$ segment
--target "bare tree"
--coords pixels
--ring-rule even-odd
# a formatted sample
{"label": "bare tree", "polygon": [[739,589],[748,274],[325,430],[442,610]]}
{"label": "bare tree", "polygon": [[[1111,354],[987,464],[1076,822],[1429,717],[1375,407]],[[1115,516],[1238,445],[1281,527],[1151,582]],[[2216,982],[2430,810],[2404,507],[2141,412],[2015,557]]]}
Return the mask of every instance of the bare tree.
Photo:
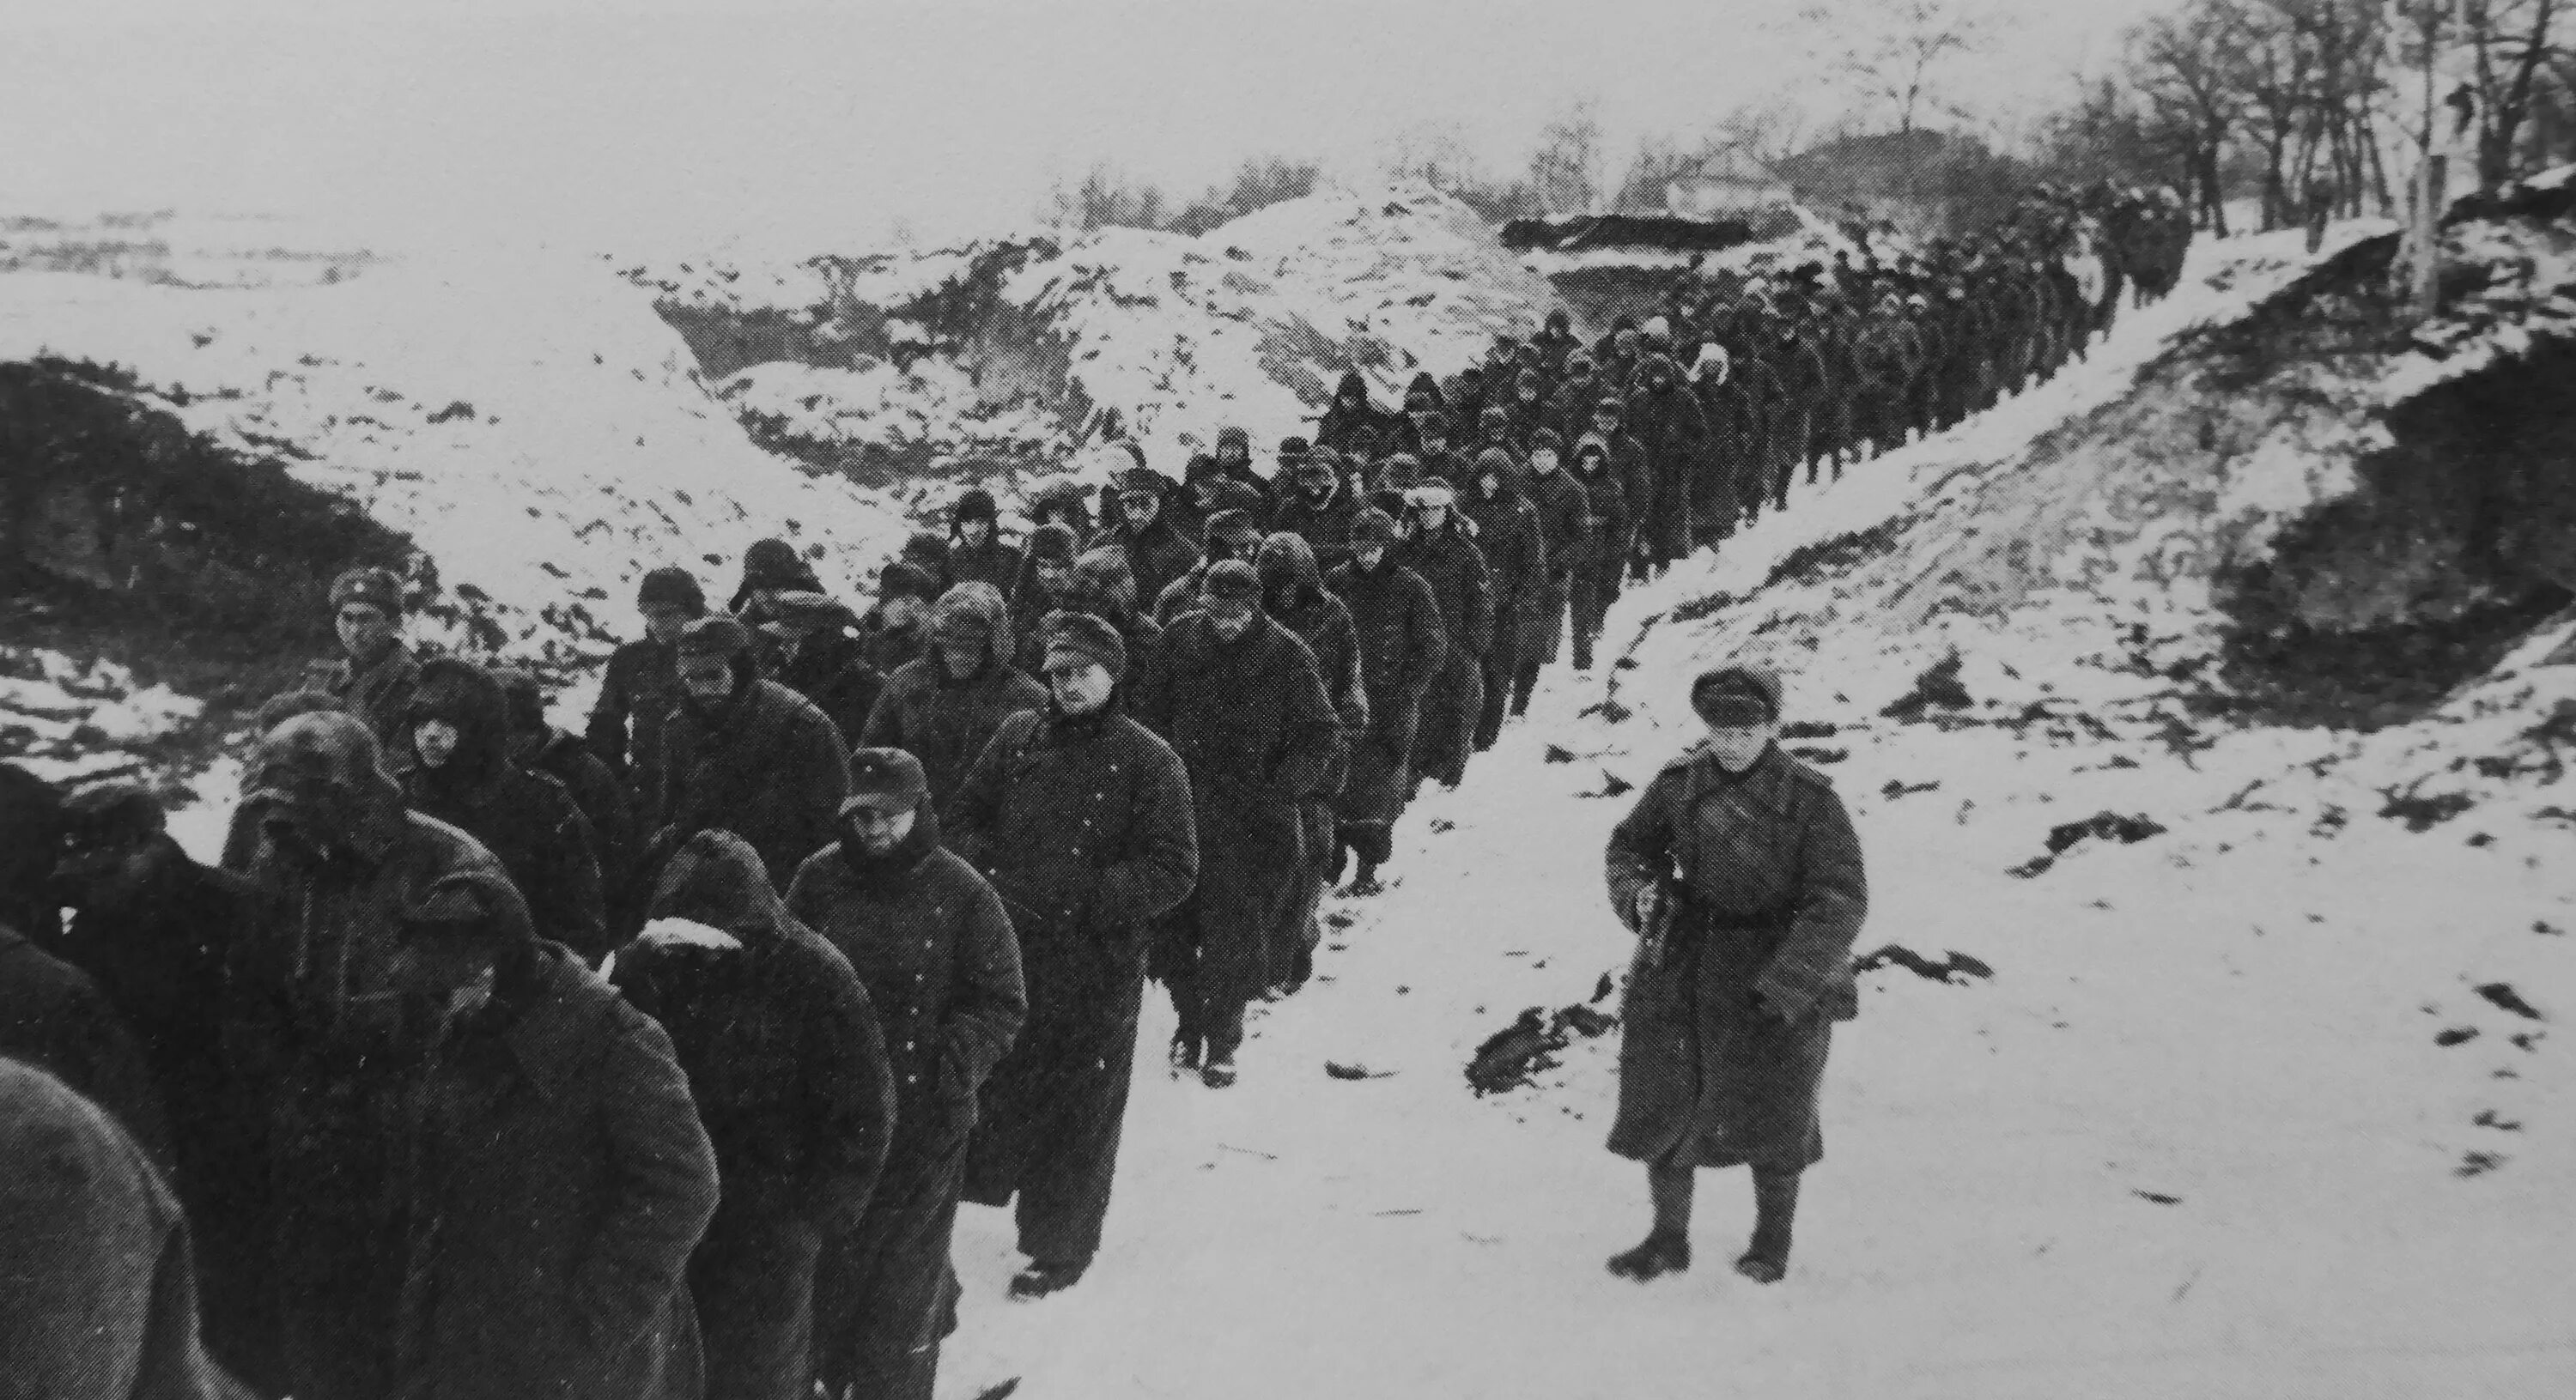
{"label": "bare tree", "polygon": [[1703,149],[1709,152],[1736,145],[1767,165],[1784,160],[1801,150],[1809,127],[1809,115],[1804,105],[1781,93],[1740,104],[1721,118]]}
{"label": "bare tree", "polygon": [[1693,169],[1714,148],[1707,142],[1695,148],[1687,147],[1677,138],[1667,135],[1649,135],[1641,138],[1624,174],[1610,208],[1620,212],[1660,212],[1665,208],[1667,186],[1675,179]]}
{"label": "bare tree", "polygon": [[2551,61],[2565,55],[2550,38],[2560,7],[2555,0],[2463,0],[2460,17],[2463,39],[2470,52],[2478,103],[2477,174],[2481,190],[2490,190],[2519,173],[2517,143],[2542,91],[2541,80]]}
{"label": "bare tree", "polygon": [[1965,116],[1964,107],[1948,98],[1948,79],[1958,61],[1988,51],[1996,35],[1996,23],[1989,9],[1973,0],[1826,0],[1801,6],[1792,24],[1814,58],[1862,100],[1892,108],[1899,134],[1910,134],[1928,109],[1952,116]]}
{"label": "bare tree", "polygon": [[1454,122],[1421,122],[1403,129],[1391,139],[1384,168],[1389,178],[1420,180],[1447,191],[1483,181],[1483,172],[1461,125]]}
{"label": "bare tree", "polygon": [[2231,0],[2196,0],[2178,14],[2151,19],[2132,35],[2139,87],[2165,126],[2183,142],[2199,219],[2216,237],[2228,236],[2224,204],[2224,155],[2245,107],[2244,12]]}
{"label": "bare tree", "polygon": [[1087,232],[1106,227],[1158,229],[1164,226],[1166,196],[1158,187],[1133,181],[1123,170],[1108,161],[1096,162],[1076,185],[1067,186],[1059,179],[1049,195],[1049,219],[1056,225]]}
{"label": "bare tree", "polygon": [[1604,154],[1596,102],[1587,98],[1573,105],[1543,129],[1528,162],[1528,181],[1541,204],[1552,214],[1598,212],[1603,202],[1605,179],[1603,168]]}

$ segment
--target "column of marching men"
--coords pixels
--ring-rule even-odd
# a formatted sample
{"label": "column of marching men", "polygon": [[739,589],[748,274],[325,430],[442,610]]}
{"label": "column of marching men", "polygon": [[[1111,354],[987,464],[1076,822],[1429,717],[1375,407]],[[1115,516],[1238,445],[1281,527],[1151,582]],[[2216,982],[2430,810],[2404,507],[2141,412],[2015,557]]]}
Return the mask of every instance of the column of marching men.
{"label": "column of marching men", "polygon": [[[65,795],[0,764],[0,1044],[11,1151],[84,1161],[85,1189],[7,1196],[5,1309],[34,1394],[91,1393],[46,1377],[158,1376],[148,1393],[355,1399],[496,1396],[926,1397],[960,1301],[948,1243],[960,1199],[1013,1209],[1025,1264],[1008,1291],[1036,1299],[1079,1282],[1100,1249],[1147,982],[1173,1004],[1172,1075],[1235,1084],[1251,1006],[1292,996],[1311,974],[1324,892],[1377,893],[1398,823],[1425,781],[1456,787],[1564,651],[1585,671],[1619,589],[1789,503],[1794,484],[1970,415],[2080,356],[2118,298],[2079,294],[2062,253],[2096,211],[2160,253],[2122,260],[2147,296],[2169,288],[2180,250],[2160,205],[2043,196],[1987,237],[1751,278],[1680,278],[1659,315],[1581,342],[1563,311],[1444,382],[1420,373],[1390,408],[1352,371],[1310,431],[1281,440],[1267,474],[1238,427],[1171,476],[1126,442],[1105,488],[1040,491],[1013,533],[981,488],[883,568],[865,608],[833,596],[796,547],[759,541],[722,609],[686,568],[652,568],[635,595],[645,635],[615,649],[582,735],[552,729],[535,675],[412,651],[396,576],[357,569],[329,590],[341,653],[264,707],[220,865],[191,861],[145,789],[112,782]],[[140,1261],[129,1325],[98,1323],[108,1275]]]}

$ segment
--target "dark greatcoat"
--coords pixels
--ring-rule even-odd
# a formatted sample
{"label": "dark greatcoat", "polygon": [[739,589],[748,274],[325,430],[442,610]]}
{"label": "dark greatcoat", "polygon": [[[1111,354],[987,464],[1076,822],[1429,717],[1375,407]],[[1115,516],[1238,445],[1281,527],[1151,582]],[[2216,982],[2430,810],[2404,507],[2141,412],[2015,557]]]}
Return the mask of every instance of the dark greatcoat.
{"label": "dark greatcoat", "polygon": [[850,960],[882,1020],[897,1106],[891,1152],[865,1216],[827,1243],[816,1289],[823,1344],[822,1377],[829,1389],[853,1383],[861,1395],[924,1396],[930,1393],[956,1203],[980,1088],[1018,1036],[1028,1011],[1018,944],[1002,899],[966,860],[941,847],[937,813],[924,808],[904,841],[882,858],[856,853],[848,837],[806,860],[789,891],[787,907]]}
{"label": "dark greatcoat", "polygon": [[[1701,404],[1670,360],[1659,356],[1650,358],[1646,374],[1629,395],[1621,427],[1644,448],[1646,472],[1651,484],[1647,503],[1651,513],[1640,519],[1655,556],[1667,562],[1687,556],[1696,543],[1688,506],[1703,465],[1708,431]],[[1647,381],[1658,380],[1667,386],[1658,391]]]}
{"label": "dark greatcoat", "polygon": [[231,951],[255,937],[269,909],[245,877],[195,863],[167,835],[157,835],[142,877],[86,896],[56,951],[87,974],[135,1034],[168,1120],[176,1190],[192,1222],[207,1347],[234,1374],[265,1388],[276,1378],[275,1337],[268,1292],[270,1215],[265,1135],[266,1086],[238,1080],[223,1057],[224,978]]}
{"label": "dark greatcoat", "polygon": [[491,1001],[437,1053],[416,1096],[418,1120],[410,1146],[407,1267],[399,1309],[394,1393],[407,1400],[517,1400],[534,1395],[585,1400],[691,1400],[704,1386],[699,1337],[683,1273],[718,1203],[717,1162],[664,1029],[558,947],[532,943],[505,954]]}
{"label": "dark greatcoat", "polygon": [[1625,1000],[1618,1115],[1608,1142],[1612,1152],[1638,1161],[1802,1169],[1823,1155],[1817,1100],[1834,1021],[1857,1015],[1849,952],[1866,914],[1866,885],[1857,836],[1829,780],[1774,747],[1742,775],[1728,775],[1703,747],[1684,755],[1658,773],[1611,835],[1604,863],[1613,907],[1632,919],[1637,891],[1657,882],[1679,896],[1665,938],[1642,937]]}
{"label": "dark greatcoat", "polygon": [[1335,808],[1340,826],[1375,829],[1350,841],[1368,860],[1386,860],[1386,828],[1397,818],[1409,793],[1408,764],[1424,696],[1438,672],[1447,642],[1439,607],[1429,585],[1414,571],[1394,561],[1392,549],[1376,571],[1362,572],[1356,561],[1333,569],[1326,583],[1349,607],[1354,625],[1363,682],[1371,703],[1366,731],[1353,737],[1349,774]]}
{"label": "dark greatcoat", "polygon": [[1012,716],[997,732],[949,808],[950,840],[998,889],[1017,929],[1029,1003],[1028,1026],[982,1088],[983,1116],[968,1153],[965,1195],[983,1204],[1002,1205],[1016,1192],[1021,1247],[1034,1257],[1062,1263],[1087,1260],[1097,1248],[1110,1193],[1136,1038],[1147,945],[1153,925],[1188,897],[1200,868],[1189,782],[1180,760],[1164,742],[1118,710],[1115,698],[1107,709],[1070,717],[1053,707]]}
{"label": "dark greatcoat", "polygon": [[623,781],[632,804],[640,811],[648,808],[660,791],[664,727],[681,702],[675,647],[647,639],[621,644],[612,653],[584,733],[585,745]]}
{"label": "dark greatcoat", "polygon": [[848,752],[842,733],[820,710],[785,686],[755,679],[711,713],[693,703],[682,706],[670,725],[664,790],[657,809],[664,834],[656,838],[666,852],[700,830],[725,829],[743,837],[761,857],[774,885],[785,885],[805,858],[831,841],[848,782]]}
{"label": "dark greatcoat", "polygon": [[1409,766],[1425,776],[1453,785],[1460,781],[1473,746],[1475,728],[1483,703],[1482,659],[1494,638],[1494,605],[1490,575],[1483,556],[1454,511],[1441,529],[1421,533],[1399,545],[1395,558],[1425,579],[1439,608],[1446,640],[1440,667],[1422,705]]}
{"label": "dark greatcoat", "polygon": [[1290,486],[1272,516],[1272,533],[1293,533],[1306,541],[1322,568],[1334,567],[1350,558],[1349,536],[1351,526],[1364,504],[1345,482],[1337,481],[1332,495],[1319,503],[1301,487]]}
{"label": "dark greatcoat", "polygon": [[922,762],[934,807],[944,807],[995,730],[1010,715],[1045,705],[1048,693],[988,644],[984,664],[964,680],[951,676],[938,653],[909,664],[893,675],[869,719],[861,746],[901,748]]}
{"label": "dark greatcoat", "polygon": [[872,646],[851,635],[846,625],[825,625],[800,639],[772,678],[809,701],[838,727],[845,745],[855,748],[889,675],[898,663],[879,665],[869,655]]}
{"label": "dark greatcoat", "polygon": [[1516,463],[1497,473],[1497,490],[1489,496],[1482,488],[1481,461],[1470,480],[1460,483],[1458,509],[1466,518],[1490,571],[1494,615],[1492,644],[1483,655],[1484,706],[1475,726],[1474,745],[1479,752],[1495,743],[1521,664],[1521,654],[1534,618],[1545,611],[1549,569],[1547,546],[1535,511],[1524,494],[1528,473]]}
{"label": "dark greatcoat", "polygon": [[399,639],[389,643],[382,654],[362,667],[346,657],[309,663],[303,685],[341,698],[349,711],[368,726],[386,750],[389,764],[398,771],[408,762],[395,756],[408,753],[408,747],[396,741],[407,718],[412,695],[420,676],[419,664]]}
{"label": "dark greatcoat", "polygon": [[634,1006],[655,1018],[669,1033],[719,1165],[720,1204],[689,1264],[688,1279],[704,1341],[710,1396],[733,1400],[809,1400],[813,1370],[813,1295],[825,1235],[855,1225],[872,1194],[894,1133],[895,1097],[878,1015],[844,957],[784,908],[751,848],[728,832],[705,832],[683,847],[665,869],[646,912],[654,919],[687,919],[731,935],[739,946],[715,949],[661,936],[640,938],[618,951],[612,981]]}
{"label": "dark greatcoat", "polygon": [[952,585],[978,581],[988,583],[1003,595],[1006,602],[1011,599],[1022,567],[1022,550],[1002,541],[996,531],[982,545],[969,545],[953,533],[948,562]]}
{"label": "dark greatcoat", "polygon": [[524,766],[561,782],[590,826],[596,863],[614,927],[619,900],[628,888],[638,851],[633,804],[606,764],[587,749],[582,741],[562,731],[549,729]]}
{"label": "dark greatcoat", "polygon": [[1198,840],[1198,884],[1164,949],[1162,971],[1177,1000],[1203,1019],[1210,1041],[1230,1052],[1244,1005],[1292,971],[1294,949],[1270,947],[1302,877],[1299,802],[1320,787],[1336,756],[1341,731],[1310,652],[1294,635],[1263,614],[1236,640],[1223,640],[1204,612],[1185,615],[1161,636],[1158,670],[1134,699],[1135,716],[1169,743],[1189,773]]}

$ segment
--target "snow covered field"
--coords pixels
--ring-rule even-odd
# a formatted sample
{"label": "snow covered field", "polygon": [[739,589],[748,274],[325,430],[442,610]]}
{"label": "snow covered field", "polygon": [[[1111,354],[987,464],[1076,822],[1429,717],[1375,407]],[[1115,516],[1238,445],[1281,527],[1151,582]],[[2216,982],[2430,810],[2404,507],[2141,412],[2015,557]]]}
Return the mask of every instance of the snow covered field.
{"label": "snow covered field", "polygon": [[[2053,599],[1970,646],[1969,679],[2064,693],[2034,721],[2001,723],[1991,701],[1948,724],[1878,715],[1959,632],[1871,626],[1866,595],[1834,636],[1773,638],[1790,676],[1789,717],[1835,725],[1807,740],[1854,809],[1871,863],[1874,913],[1860,950],[1896,943],[1938,964],[1954,951],[1993,971],[1936,982],[1894,965],[1865,975],[1862,1019],[1841,1031],[1826,1094],[1827,1160],[1810,1175],[1790,1280],[1767,1290],[1726,1269],[1752,1218],[1744,1174],[1704,1174],[1694,1273],[1640,1288],[1601,1270],[1646,1224],[1642,1172],[1601,1149],[1616,1093],[1615,1037],[1575,1041],[1533,1087],[1477,1099],[1461,1073],[1478,1044],[1525,1007],[1585,1003],[1630,950],[1601,893],[1600,847],[1635,786],[1689,741],[1688,676],[1802,595],[1790,587],[1707,629],[1655,626],[1615,677],[1621,720],[1603,713],[1604,679],[1556,675],[1457,794],[1430,793],[1400,827],[1396,888],[1374,901],[1337,901],[1317,984],[1263,1016],[1232,1091],[1169,1080],[1157,1061],[1170,1011],[1149,1009],[1107,1248],[1080,1288],[1031,1307],[1000,1299],[1016,1257],[1003,1213],[968,1207],[957,1253],[969,1294],[940,1393],[1064,1396],[2535,1396],[2576,1388],[2570,1076],[2551,1024],[2576,1000],[2564,827],[2513,818],[2415,829],[2370,815],[2323,826],[2242,794],[2260,779],[2276,794],[2338,742],[2320,730],[2216,729],[2176,739],[2150,687],[2119,688]],[[1614,611],[1611,654],[1649,619],[1722,588],[1753,589],[1792,549],[1938,503],[1962,466],[2011,460],[2036,434],[2113,401],[2172,334],[2284,283],[2302,262],[2293,243],[2244,241],[2204,251],[2181,295],[2125,322],[2089,365],[1955,435],[1873,464]],[[2168,828],[2137,842],[2051,834],[2105,812]],[[1385,1076],[1334,1078],[1328,1061]]]}

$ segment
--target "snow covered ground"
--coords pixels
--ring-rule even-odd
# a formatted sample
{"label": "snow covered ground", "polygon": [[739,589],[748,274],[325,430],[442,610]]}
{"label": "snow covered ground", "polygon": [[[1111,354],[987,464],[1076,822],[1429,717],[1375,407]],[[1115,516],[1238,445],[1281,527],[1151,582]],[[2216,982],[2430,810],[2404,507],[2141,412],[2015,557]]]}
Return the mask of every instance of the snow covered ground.
{"label": "snow covered ground", "polygon": [[58,356],[121,364],[142,379],[148,403],[250,455],[277,455],[299,480],[356,500],[380,523],[409,534],[445,588],[438,614],[414,620],[418,638],[561,664],[602,657],[617,630],[631,630],[634,581],[647,569],[675,561],[695,568],[711,592],[731,587],[750,541],[779,534],[806,548],[826,582],[867,580],[900,543],[906,526],[893,502],[834,478],[817,477],[754,447],[701,383],[685,345],[630,288],[593,261],[520,250],[448,249],[387,262],[338,285],[190,288],[52,271],[0,276],[0,357]]}
{"label": "snow covered ground", "polygon": [[[2552,1025],[2576,1000],[2564,827],[2509,819],[2422,831],[2371,816],[2317,826],[2246,794],[2336,747],[2321,730],[2191,728],[2158,686],[2126,686],[2072,599],[2047,595],[1923,626],[1872,621],[1914,579],[1853,573],[1842,619],[1805,634],[1813,589],[1760,585],[1794,550],[1916,512],[1951,530],[2014,497],[1951,494],[1962,471],[2009,471],[2035,437],[2119,402],[2137,370],[2187,324],[2233,314],[2299,269],[2295,242],[2248,240],[2202,251],[2182,294],[2124,324],[2091,364],[1953,436],[1877,462],[1619,605],[1609,635],[1632,668],[1551,681],[1457,794],[1432,792],[1407,815],[1390,893],[1329,904],[1335,925],[1315,986],[1263,1015],[1232,1091],[1169,1080],[1156,1060],[1171,1014],[1150,1009],[1105,1253],[1078,1289],[1033,1306],[1001,1301],[1016,1256],[1004,1213],[968,1207],[957,1253],[968,1296],[941,1395],[1134,1396],[2145,1396],[2545,1395],[2576,1387],[2576,1275],[2568,1271],[2572,1077]],[[1478,1099],[1461,1073],[1478,1044],[1524,1008],[1586,1003],[1630,949],[1602,894],[1599,850],[1633,789],[1692,738],[1684,694],[1695,669],[1749,644],[1790,670],[1789,718],[1833,726],[1801,740],[1853,807],[1871,863],[1874,915],[1860,945],[1969,956],[1994,974],[1936,982],[1894,965],[1866,974],[1861,1020],[1841,1030],[1826,1093],[1827,1159],[1810,1177],[1790,1280],[1762,1289],[1726,1269],[1751,1220],[1741,1172],[1703,1180],[1695,1272],[1639,1288],[1600,1268],[1646,1225],[1642,1172],[1601,1150],[1616,1092],[1615,1037],[1574,1041],[1533,1087]],[[1878,713],[1955,647],[1972,704],[1899,721]],[[2105,812],[2166,828],[2139,841],[2052,832]],[[1755,601],[1685,623],[1672,611],[1729,588]],[[2148,627],[2185,647],[2199,599]],[[2136,603],[2118,582],[2084,593],[2093,610]],[[1384,1076],[1334,1078],[1328,1061]]]}

